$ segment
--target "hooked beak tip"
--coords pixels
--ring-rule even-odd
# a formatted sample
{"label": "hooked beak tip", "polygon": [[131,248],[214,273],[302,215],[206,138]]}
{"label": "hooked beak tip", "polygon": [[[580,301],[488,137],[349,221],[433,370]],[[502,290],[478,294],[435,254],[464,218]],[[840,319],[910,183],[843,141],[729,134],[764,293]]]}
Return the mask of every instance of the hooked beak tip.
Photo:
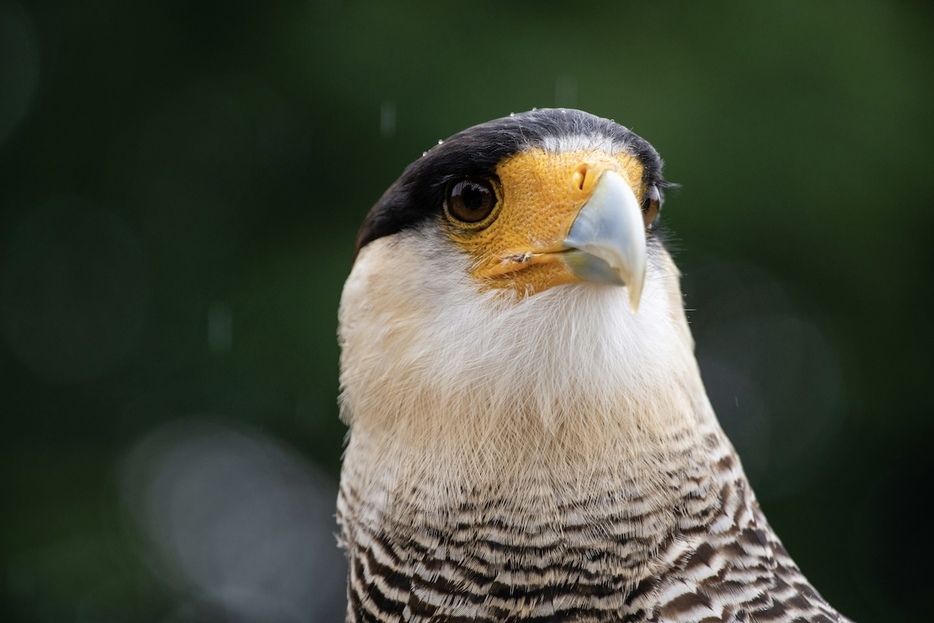
{"label": "hooked beak tip", "polygon": [[566,263],[571,271],[579,278],[584,280],[626,286],[629,291],[630,305],[634,312],[638,309],[645,279],[647,254],[644,222],[641,207],[628,183],[616,171],[604,171],[590,197],[578,213],[564,242]]}

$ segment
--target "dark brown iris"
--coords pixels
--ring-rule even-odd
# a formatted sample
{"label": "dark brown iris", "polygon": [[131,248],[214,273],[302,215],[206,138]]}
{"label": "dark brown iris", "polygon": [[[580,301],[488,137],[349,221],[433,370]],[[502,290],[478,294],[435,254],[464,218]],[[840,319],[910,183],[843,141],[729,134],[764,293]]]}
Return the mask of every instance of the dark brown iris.
{"label": "dark brown iris", "polygon": [[642,205],[643,217],[646,228],[653,226],[658,216],[661,206],[661,195],[657,187],[653,183],[647,190],[644,197]]}
{"label": "dark brown iris", "polygon": [[471,224],[481,222],[491,214],[496,205],[497,200],[491,180],[472,177],[452,182],[447,188],[445,202],[445,209],[450,217],[458,221]]}

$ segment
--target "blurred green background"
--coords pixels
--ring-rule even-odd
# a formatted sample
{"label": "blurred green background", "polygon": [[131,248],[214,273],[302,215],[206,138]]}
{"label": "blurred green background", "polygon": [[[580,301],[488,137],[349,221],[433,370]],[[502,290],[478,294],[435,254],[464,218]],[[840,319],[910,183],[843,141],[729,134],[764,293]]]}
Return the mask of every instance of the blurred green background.
{"label": "blurred green background", "polygon": [[334,544],[333,504],[344,431],[337,414],[336,308],[361,217],[406,165],[436,141],[475,123],[535,107],[570,106],[615,119],[651,141],[667,161],[667,177],[682,187],[669,195],[663,215],[679,263],[705,381],[772,523],[803,570],[830,601],[858,621],[928,620],[934,555],[927,512],[934,492],[932,332],[934,85],[934,5],[925,2],[641,3],[218,2],[167,0],[63,2],[0,3],[0,621],[342,621],[344,567]]}

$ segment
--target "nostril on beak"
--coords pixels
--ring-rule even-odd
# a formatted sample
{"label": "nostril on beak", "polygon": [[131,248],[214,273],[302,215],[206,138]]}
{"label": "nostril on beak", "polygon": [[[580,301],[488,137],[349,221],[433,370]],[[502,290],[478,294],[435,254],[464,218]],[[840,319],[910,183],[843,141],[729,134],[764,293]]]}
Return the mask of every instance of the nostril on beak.
{"label": "nostril on beak", "polygon": [[588,164],[580,164],[575,170],[572,175],[572,184],[575,189],[579,191],[584,191],[586,185],[589,168]]}

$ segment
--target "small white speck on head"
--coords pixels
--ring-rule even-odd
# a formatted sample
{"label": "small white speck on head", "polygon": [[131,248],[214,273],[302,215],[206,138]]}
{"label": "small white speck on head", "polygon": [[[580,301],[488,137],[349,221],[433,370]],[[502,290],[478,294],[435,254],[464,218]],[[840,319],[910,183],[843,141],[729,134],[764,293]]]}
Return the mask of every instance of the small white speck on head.
{"label": "small white speck on head", "polygon": [[443,139],[439,139],[437,142],[438,145],[442,145],[443,143]]}

